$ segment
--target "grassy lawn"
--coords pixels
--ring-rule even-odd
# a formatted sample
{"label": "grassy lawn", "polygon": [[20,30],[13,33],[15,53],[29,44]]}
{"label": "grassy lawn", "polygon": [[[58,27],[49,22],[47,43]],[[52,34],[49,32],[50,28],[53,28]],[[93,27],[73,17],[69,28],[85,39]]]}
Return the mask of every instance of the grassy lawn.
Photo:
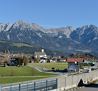
{"label": "grassy lawn", "polygon": [[28,67],[17,67],[13,66],[11,67],[0,67],[0,76],[29,76],[33,75],[33,73],[32,68]]}
{"label": "grassy lawn", "polygon": [[46,73],[40,72],[36,70],[31,67],[26,66],[22,67],[8,66],[10,67],[0,67],[0,83],[13,83],[23,81],[33,80],[38,79],[49,77],[53,76],[54,75],[50,73]]}
{"label": "grassy lawn", "polygon": [[32,68],[27,66],[23,67],[18,67],[12,66],[14,67],[0,67],[0,76],[45,76],[52,75],[52,74],[40,72]]}
{"label": "grassy lawn", "polygon": [[32,63],[28,64],[28,66],[18,67],[13,66],[5,67],[0,67],[0,82],[1,84],[10,83],[20,82],[25,81],[38,79],[45,78],[53,76],[55,76],[51,73],[46,73],[40,72],[34,69],[33,67],[37,67],[46,68],[50,70],[54,67],[56,69],[62,70],[66,68],[67,68],[67,63]]}
{"label": "grassy lawn", "polygon": [[35,67],[39,67],[49,69],[50,70],[54,67],[56,69],[63,70],[68,67],[68,64],[66,63],[30,63],[29,66]]}
{"label": "grassy lawn", "polygon": [[2,84],[13,83],[26,81],[39,79],[46,78],[44,77],[0,77],[0,84]]}

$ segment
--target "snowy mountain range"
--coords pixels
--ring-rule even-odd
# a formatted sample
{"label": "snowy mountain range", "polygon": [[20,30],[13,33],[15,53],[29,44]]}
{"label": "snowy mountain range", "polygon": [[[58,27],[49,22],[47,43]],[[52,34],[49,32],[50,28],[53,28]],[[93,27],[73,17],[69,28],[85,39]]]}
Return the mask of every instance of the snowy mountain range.
{"label": "snowy mountain range", "polygon": [[98,46],[97,48],[98,42],[98,27],[97,27],[94,25],[87,25],[74,29],[73,27],[69,26],[59,28],[55,28],[47,29],[34,23],[29,23],[19,20],[21,21],[18,21],[12,24],[10,23],[5,24],[1,23],[0,24],[0,41],[4,41],[19,42],[27,43],[31,45],[37,45],[41,47],[42,48],[44,48],[50,50],[57,50],[62,51],[67,53],[74,52],[87,52],[98,53]]}

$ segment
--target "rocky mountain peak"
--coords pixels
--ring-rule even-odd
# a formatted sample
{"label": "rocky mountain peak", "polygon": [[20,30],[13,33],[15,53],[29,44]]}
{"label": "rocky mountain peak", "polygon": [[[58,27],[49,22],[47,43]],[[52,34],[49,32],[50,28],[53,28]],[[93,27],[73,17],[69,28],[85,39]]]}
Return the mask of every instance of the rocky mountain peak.
{"label": "rocky mountain peak", "polygon": [[32,24],[30,23],[28,23],[22,20],[20,20],[16,21],[13,25],[14,30],[15,29],[26,30],[32,30]]}
{"label": "rocky mountain peak", "polygon": [[70,51],[83,50],[87,50],[85,49],[92,51],[98,51],[98,46],[97,48],[98,42],[98,27],[97,27],[94,25],[87,25],[74,29],[73,27],[69,26],[57,28],[46,29],[39,25],[34,23],[28,23],[21,20],[18,21],[12,24],[8,23],[6,24],[0,23],[0,40],[10,41],[19,42],[23,42],[31,44],[31,45],[34,44],[50,50],[58,50],[69,51],[69,47],[70,47]]}
{"label": "rocky mountain peak", "polygon": [[72,26],[65,26],[67,27],[56,28],[52,28],[47,30],[47,33],[54,33],[55,34],[62,33],[68,38],[70,38],[70,35],[74,30]]}
{"label": "rocky mountain peak", "polygon": [[33,23],[32,24],[32,29],[37,30],[35,31],[39,31],[46,32],[46,30],[41,26],[37,24]]}

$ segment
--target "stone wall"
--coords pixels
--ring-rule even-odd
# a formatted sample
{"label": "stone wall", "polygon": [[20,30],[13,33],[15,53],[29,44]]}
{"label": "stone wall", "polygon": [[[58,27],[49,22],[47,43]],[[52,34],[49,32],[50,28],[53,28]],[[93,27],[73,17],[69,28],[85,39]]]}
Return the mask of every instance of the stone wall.
{"label": "stone wall", "polygon": [[58,79],[58,90],[56,91],[61,91],[66,90],[72,88],[77,87],[81,79],[83,80],[83,83],[89,83],[97,79],[98,79],[98,70],[94,70],[96,71],[92,71],[88,73],[83,73],[71,75],[65,76],[60,76],[56,79]]}

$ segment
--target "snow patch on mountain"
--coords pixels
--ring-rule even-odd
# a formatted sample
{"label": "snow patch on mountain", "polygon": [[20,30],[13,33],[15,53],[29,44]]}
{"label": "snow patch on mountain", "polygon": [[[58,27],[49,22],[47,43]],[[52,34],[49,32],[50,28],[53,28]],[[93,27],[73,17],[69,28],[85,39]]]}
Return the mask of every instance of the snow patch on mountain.
{"label": "snow patch on mountain", "polygon": [[62,38],[64,36],[60,36],[57,38]]}
{"label": "snow patch on mountain", "polygon": [[11,28],[13,24],[8,23],[7,25],[6,23],[6,29],[5,27],[4,31],[9,31]]}
{"label": "snow patch on mountain", "polygon": [[10,39],[10,35],[8,33],[7,38],[9,41]]}
{"label": "snow patch on mountain", "polygon": [[92,40],[97,40],[98,38],[98,37],[96,37]]}
{"label": "snow patch on mountain", "polygon": [[43,36],[39,33],[35,33],[41,38]]}
{"label": "snow patch on mountain", "polygon": [[0,31],[4,31],[5,27],[5,24],[0,23]]}

